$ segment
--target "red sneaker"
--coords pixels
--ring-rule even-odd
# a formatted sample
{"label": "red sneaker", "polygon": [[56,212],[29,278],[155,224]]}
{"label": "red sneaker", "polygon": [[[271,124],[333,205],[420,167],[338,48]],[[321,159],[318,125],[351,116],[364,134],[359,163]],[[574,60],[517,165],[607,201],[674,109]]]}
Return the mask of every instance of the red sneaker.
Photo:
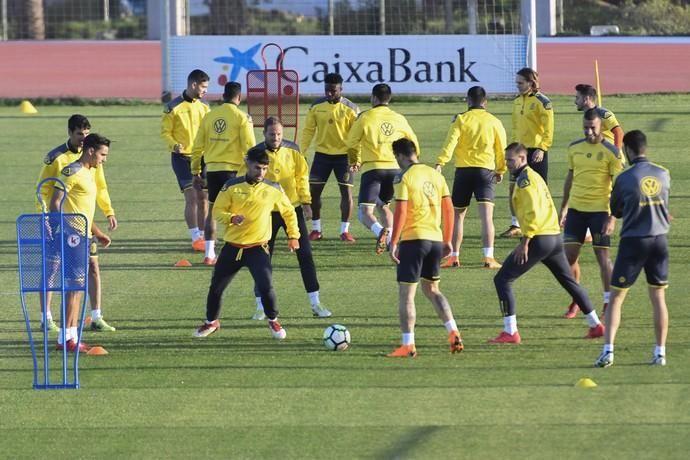
{"label": "red sneaker", "polygon": [[599,338],[604,336],[605,329],[603,325],[604,324],[599,323],[599,324],[593,327],[589,328],[587,335],[583,338],[588,339],[594,339]]}
{"label": "red sneaker", "polygon": [[215,266],[217,259],[215,258],[205,257],[203,260],[203,264],[207,266]]}
{"label": "red sneaker", "polygon": [[286,332],[285,330],[277,319],[272,320],[268,318],[268,325],[274,339],[281,340],[286,339]]}
{"label": "red sneaker", "polygon": [[519,333],[517,330],[514,334],[510,334],[504,331],[502,331],[496,338],[489,340],[489,343],[506,343],[517,344],[521,343],[521,338]]}
{"label": "red sneaker", "polygon": [[572,319],[576,317],[578,312],[579,312],[579,307],[577,303],[573,301],[572,301],[570,305],[568,306],[567,310],[564,315],[564,318],[568,319]]}
{"label": "red sneaker", "polygon": [[215,320],[209,323],[205,322],[193,333],[193,336],[199,338],[206,337],[220,329],[220,320]]}
{"label": "red sneaker", "polygon": [[352,234],[348,232],[344,232],[340,234],[340,240],[346,242],[353,243],[356,241]]}
{"label": "red sneaker", "polygon": [[[83,342],[80,342],[77,348],[77,343],[75,339],[71,339],[67,341],[67,345],[66,347],[68,352],[76,352],[77,350],[81,353],[86,353],[92,348]],[[64,345],[58,343],[55,349],[60,351],[64,349]]]}
{"label": "red sneaker", "polygon": [[307,238],[311,241],[315,241],[323,239],[322,238],[322,234],[320,231],[315,230],[311,231]]}

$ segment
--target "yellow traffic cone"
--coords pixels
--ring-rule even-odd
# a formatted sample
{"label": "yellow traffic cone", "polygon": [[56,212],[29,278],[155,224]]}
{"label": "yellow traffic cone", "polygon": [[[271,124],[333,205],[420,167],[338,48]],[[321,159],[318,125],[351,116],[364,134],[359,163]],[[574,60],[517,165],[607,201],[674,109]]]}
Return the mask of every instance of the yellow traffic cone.
{"label": "yellow traffic cone", "polygon": [[581,378],[576,382],[575,386],[579,388],[586,389],[594,388],[598,386],[597,385],[592,379],[588,378]]}
{"label": "yellow traffic cone", "polygon": [[26,100],[23,100],[20,104],[19,108],[22,114],[35,114],[38,112],[36,108],[32,105],[30,101]]}

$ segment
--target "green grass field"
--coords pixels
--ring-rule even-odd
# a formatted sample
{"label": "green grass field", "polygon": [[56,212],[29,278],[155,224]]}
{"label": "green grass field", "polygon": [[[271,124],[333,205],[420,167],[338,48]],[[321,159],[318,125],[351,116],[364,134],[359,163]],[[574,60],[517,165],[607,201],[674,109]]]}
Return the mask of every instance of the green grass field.
{"label": "green grass field", "polygon": [[[606,370],[591,367],[602,343],[582,340],[587,328],[582,317],[568,321],[560,317],[570,300],[542,266],[515,283],[522,343],[518,346],[487,345],[486,340],[501,331],[502,322],[492,281],[493,273],[480,268],[481,252],[476,209],[469,211],[461,269],[443,272],[442,288],[451,302],[467,348],[460,356],[447,354],[444,330],[423,295],[418,294],[417,360],[394,360],[383,357],[399,343],[395,270],[387,257],[373,256],[373,237],[356,221],[351,225],[358,242],[350,247],[338,241],[338,199],[336,185],[328,183],[324,205],[325,239],[314,246],[323,304],[335,312],[332,320],[312,319],[295,260],[280,240],[274,262],[275,287],[288,340],[275,343],[264,323],[250,321],[254,306],[250,275],[243,270],[226,292],[222,331],[200,341],[190,336],[203,318],[211,269],[200,265],[201,255],[192,253],[182,215],[183,202],[158,133],[161,107],[40,107],[37,116],[21,116],[16,108],[0,107],[0,131],[5,133],[0,154],[0,377],[0,458],[488,458],[571,459],[686,458],[690,449],[690,314],[684,304],[690,253],[690,165],[688,158],[689,95],[608,98],[605,105],[614,111],[626,130],[637,128],[648,132],[652,159],[670,168],[673,177],[670,287],[668,294],[670,325],[667,368],[654,368],[647,365],[655,341],[643,277],[629,294],[616,349],[616,365]],[[106,346],[109,356],[84,356],[81,361],[80,391],[32,391],[31,359],[20,305],[17,270],[15,219],[24,212],[34,212],[35,181],[45,153],[66,138],[66,118],[74,112],[89,116],[94,130],[114,139],[105,172],[121,228],[112,234],[113,247],[101,251],[105,318],[119,330],[114,333],[85,332],[85,342]],[[407,117],[421,140],[424,161],[433,163],[453,113],[463,110],[459,103],[402,103],[394,106]],[[580,136],[581,116],[569,98],[555,98],[556,142],[550,154],[551,186],[556,201],[560,205],[567,144]],[[344,353],[328,353],[319,341],[323,328],[332,322],[344,323],[352,332],[352,348]],[[598,307],[602,301],[599,274],[591,250],[585,248],[582,259],[583,281]],[[509,222],[506,182],[498,187],[495,224],[500,233]],[[488,106],[510,128],[509,102],[497,101]],[[496,240],[497,259],[504,259],[516,241]],[[599,386],[588,391],[573,386],[580,377],[591,377]],[[183,257],[196,264],[190,269],[172,268]],[[38,325],[37,301],[33,299],[34,327]],[[446,167],[446,178],[452,179],[452,167]]]}

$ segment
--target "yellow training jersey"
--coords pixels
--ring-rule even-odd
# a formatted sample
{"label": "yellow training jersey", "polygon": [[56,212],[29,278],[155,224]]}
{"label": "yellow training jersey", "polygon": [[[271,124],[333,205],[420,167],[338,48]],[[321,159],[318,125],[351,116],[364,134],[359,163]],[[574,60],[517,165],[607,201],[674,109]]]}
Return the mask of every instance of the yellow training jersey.
{"label": "yellow training jersey", "polygon": [[456,115],[452,123],[436,163],[443,166],[454,156],[456,168],[477,167],[493,170],[500,174],[504,174],[506,170],[504,151],[506,147],[506,132],[500,120],[482,108],[472,108],[466,112]]}
{"label": "yellow training jersey", "polygon": [[175,144],[181,144],[180,153],[187,155],[191,155],[194,140],[203,118],[210,110],[209,106],[204,102],[199,99],[194,99],[190,98],[184,93],[166,104],[162,118],[161,127],[161,136],[165,143],[168,151],[172,152]]}
{"label": "yellow training jersey", "polygon": [[415,162],[397,176],[394,183],[394,193],[397,201],[407,201],[407,216],[402,228],[401,241],[418,240],[443,241],[442,225],[442,208],[441,204],[442,198],[450,195],[447,184],[443,176],[431,167]]}
{"label": "yellow training jersey", "polygon": [[317,99],[308,111],[300,143],[301,148],[305,153],[309,148],[315,138],[315,151],[321,153],[332,155],[346,154],[346,141],[348,133],[359,113],[359,107],[347,98],[341,97],[338,102],[332,103],[325,98]]}
{"label": "yellow training jersey", "polygon": [[80,162],[73,162],[62,169],[59,178],[64,184],[64,188],[58,182],[54,187],[64,191],[66,195],[63,204],[63,213],[80,213],[86,216],[88,229],[87,233],[90,238],[92,236],[91,227],[94,217],[96,205],[97,188],[96,181],[96,168],[83,166]]}
{"label": "yellow training jersey", "polygon": [[[282,190],[279,184],[267,180],[251,184],[247,182],[246,177],[242,176],[226,181],[214,204],[212,212],[214,219],[226,226],[224,240],[228,243],[243,246],[250,246],[264,243],[270,240],[272,232],[272,224],[271,213],[275,208],[279,211],[286,224],[288,238],[298,239],[300,235],[295,211],[287,196]],[[238,225],[231,223],[232,216],[243,215],[244,221]]]}
{"label": "yellow training jersey", "polygon": [[614,144],[614,136],[612,132],[613,129],[620,126],[620,125],[615,115],[610,111],[605,108],[601,107],[595,107],[595,110],[599,113],[601,120],[601,133],[607,141],[608,140],[611,144]]}
{"label": "yellow training jersey", "polygon": [[399,168],[392,151],[392,143],[396,140],[403,138],[408,138],[415,144],[418,156],[422,156],[417,138],[404,116],[393,111],[386,105],[379,105],[369,110],[362,112],[352,126],[347,139],[347,150],[350,164],[361,164],[361,173],[374,169],[395,169]]}
{"label": "yellow training jersey", "polygon": [[238,106],[228,102],[212,110],[204,117],[195,139],[192,151],[191,172],[195,175],[201,173],[201,165],[202,155],[208,171],[238,171],[248,150],[256,144],[251,116],[240,110]]}
{"label": "yellow training jersey", "polygon": [[570,144],[568,151],[568,165],[573,175],[572,184],[568,206],[579,211],[588,212],[609,212],[609,201],[612,187],[613,177],[622,171],[622,165],[620,152],[613,144],[606,140],[595,144],[588,143],[584,138]]}
{"label": "yellow training jersey", "polygon": [[548,151],[553,144],[554,122],[553,110],[551,102],[546,96],[539,92],[525,95],[519,95],[513,100],[512,117],[512,123],[511,142],[520,142],[528,148],[538,148],[544,151]]}
{"label": "yellow training jersey", "polygon": [[517,176],[515,188],[511,200],[524,237],[532,238],[540,235],[555,235],[560,234],[558,214],[554,204],[548,187],[540,175],[526,165]]}
{"label": "yellow training jersey", "polygon": [[[266,175],[267,180],[279,183],[293,205],[297,206],[301,204],[311,204],[311,197],[308,179],[309,170],[308,165],[304,156],[300,151],[298,146],[293,142],[283,140],[279,148],[275,150],[269,149],[264,142],[253,147],[253,149],[259,149],[265,151],[269,157],[269,166]],[[243,175],[246,171],[246,165],[242,165],[237,175]]]}
{"label": "yellow training jersey", "polygon": [[[50,151],[46,156],[37,181],[37,187],[40,182],[49,177],[58,177],[63,168],[74,162],[78,161],[82,153],[80,149],[76,151],[71,150],[67,142]],[[97,195],[96,200],[99,208],[103,213],[105,217],[114,216],[116,211],[113,209],[105,178],[103,165],[99,165],[96,169],[95,174],[97,189]],[[49,181],[42,185],[40,193],[43,202],[47,207],[52,195],[55,182]],[[44,212],[41,204],[37,202],[37,212]]]}

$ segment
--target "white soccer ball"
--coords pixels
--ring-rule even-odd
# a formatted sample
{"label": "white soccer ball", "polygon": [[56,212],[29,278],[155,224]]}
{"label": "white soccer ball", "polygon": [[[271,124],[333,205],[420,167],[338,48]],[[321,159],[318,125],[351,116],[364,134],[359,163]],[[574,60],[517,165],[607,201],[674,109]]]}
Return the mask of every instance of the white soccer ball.
{"label": "white soccer ball", "polygon": [[338,324],[329,325],[324,331],[323,336],[323,341],[326,348],[332,351],[343,351],[347,349],[351,341],[350,333],[346,327]]}

